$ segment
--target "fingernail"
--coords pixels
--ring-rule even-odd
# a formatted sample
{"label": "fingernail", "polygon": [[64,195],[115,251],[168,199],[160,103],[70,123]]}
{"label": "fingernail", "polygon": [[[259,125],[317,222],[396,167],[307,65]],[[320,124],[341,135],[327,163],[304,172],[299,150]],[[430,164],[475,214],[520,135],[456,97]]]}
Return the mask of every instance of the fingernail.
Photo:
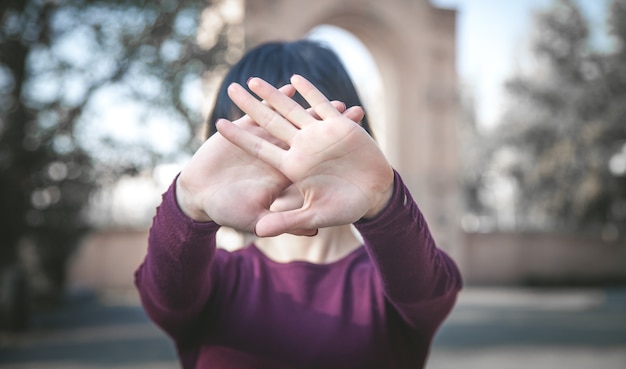
{"label": "fingernail", "polygon": [[254,77],[249,77],[246,82],[246,84],[247,86]]}
{"label": "fingernail", "polygon": [[313,237],[315,236],[319,233],[319,229],[316,229],[314,233],[312,235],[308,235],[308,237]]}
{"label": "fingernail", "polygon": [[256,237],[259,237],[256,230],[256,224],[253,229],[253,232]]}

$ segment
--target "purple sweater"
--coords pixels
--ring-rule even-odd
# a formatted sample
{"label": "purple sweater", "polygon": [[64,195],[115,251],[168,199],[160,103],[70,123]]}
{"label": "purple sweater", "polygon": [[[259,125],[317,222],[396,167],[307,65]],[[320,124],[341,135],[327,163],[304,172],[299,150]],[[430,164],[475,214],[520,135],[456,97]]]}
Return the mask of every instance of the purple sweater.
{"label": "purple sweater", "polygon": [[425,364],[433,336],[452,308],[461,285],[461,277],[453,261],[435,245],[423,216],[396,172],[394,193],[389,204],[377,218],[354,223],[364,240],[364,245],[338,261],[322,265],[299,261],[284,263],[272,261],[253,244],[232,253],[216,247],[217,223],[197,223],[184,215],[177,205],[174,184],[164,195],[150,231],[148,252],[144,262],[136,272],[136,281],[146,313],[175,341],[183,368],[422,368]]}

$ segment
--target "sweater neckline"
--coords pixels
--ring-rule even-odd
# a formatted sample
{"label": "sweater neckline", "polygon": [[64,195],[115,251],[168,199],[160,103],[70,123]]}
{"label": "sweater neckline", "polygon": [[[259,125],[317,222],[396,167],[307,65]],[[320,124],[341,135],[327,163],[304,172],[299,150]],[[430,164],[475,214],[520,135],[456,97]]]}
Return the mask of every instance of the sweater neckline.
{"label": "sweater neckline", "polygon": [[278,266],[279,267],[284,267],[303,266],[313,268],[330,268],[334,266],[349,262],[357,258],[366,253],[365,248],[363,244],[351,251],[340,259],[327,263],[320,264],[311,262],[304,260],[295,260],[284,262],[276,261],[268,256],[258,247],[253,240],[246,248],[257,255],[266,263]]}

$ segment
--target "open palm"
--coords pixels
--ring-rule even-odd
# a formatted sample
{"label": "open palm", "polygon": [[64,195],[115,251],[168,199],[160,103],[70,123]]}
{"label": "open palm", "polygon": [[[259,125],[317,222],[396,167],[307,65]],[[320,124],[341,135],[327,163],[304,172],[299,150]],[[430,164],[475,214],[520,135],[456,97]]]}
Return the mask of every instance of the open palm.
{"label": "open palm", "polygon": [[261,160],[280,173],[297,187],[304,200],[302,207],[296,209],[262,214],[256,225],[256,233],[265,237],[300,229],[311,229],[352,223],[360,218],[373,216],[381,210],[390,198],[393,181],[393,170],[372,138],[356,123],[337,110],[335,106],[308,81],[302,77],[295,75],[290,82],[307,101],[315,114],[311,114],[290,98],[259,78],[252,78],[248,84],[251,90],[265,100],[266,104],[261,103],[240,86],[233,83],[229,89],[230,98],[260,126],[286,145],[277,145],[275,140],[268,139],[267,135],[249,126],[242,126],[222,120],[217,126],[221,135],[252,156]]}
{"label": "open palm", "polygon": [[[185,213],[196,221],[214,221],[222,225],[245,231],[252,232],[259,220],[270,213],[270,208],[277,197],[284,196],[285,189],[293,183],[277,169],[259,158],[234,145],[223,137],[220,133],[216,133],[202,145],[182,171],[177,183],[177,199],[180,206]],[[246,115],[232,123],[242,130],[271,143],[285,148],[286,146],[253,121],[250,116]],[[343,103],[335,101],[331,103],[349,119],[356,121],[362,119],[362,109],[346,109]],[[287,98],[296,92],[292,85],[285,85],[278,91]],[[315,234],[315,229],[290,229],[289,233],[300,234]],[[317,114],[309,108],[306,113],[317,119]]]}
{"label": "open palm", "polygon": [[[252,232],[257,221],[269,212],[269,208],[277,196],[290,184],[289,180],[276,169],[232,144],[219,134],[215,134],[203,144],[183,170],[178,180],[177,197],[181,208],[192,218],[199,221],[207,221],[212,220],[219,224],[241,230]],[[263,136],[262,129],[246,116],[236,122],[240,128]]]}

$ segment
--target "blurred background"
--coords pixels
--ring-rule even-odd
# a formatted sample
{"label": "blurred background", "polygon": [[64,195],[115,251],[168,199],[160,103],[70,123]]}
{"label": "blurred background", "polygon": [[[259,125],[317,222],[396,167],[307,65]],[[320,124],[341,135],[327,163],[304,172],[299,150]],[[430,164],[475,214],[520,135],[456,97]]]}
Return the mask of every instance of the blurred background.
{"label": "blurred background", "polygon": [[[381,146],[411,188],[432,227],[439,245],[451,254],[462,270],[466,286],[453,313],[437,335],[428,368],[507,368],[626,368],[626,0],[425,0],[374,2],[362,0],[331,1],[203,0],[190,1],[92,0],[5,0],[0,5],[0,368],[178,368],[174,350],[165,336],[145,318],[133,286],[133,273],[145,255],[147,231],[161,194],[207,135],[204,119],[210,111],[215,89],[226,70],[249,48],[265,40],[310,37],[327,43],[341,56],[357,85]],[[238,247],[244,238],[226,229],[219,234],[224,247]]]}

